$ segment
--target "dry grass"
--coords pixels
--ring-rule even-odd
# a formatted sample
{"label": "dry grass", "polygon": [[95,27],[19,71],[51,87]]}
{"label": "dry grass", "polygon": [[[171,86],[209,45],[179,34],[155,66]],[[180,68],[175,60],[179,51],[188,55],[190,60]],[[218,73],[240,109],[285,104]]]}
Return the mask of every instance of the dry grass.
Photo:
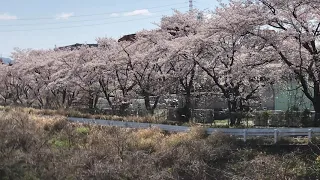
{"label": "dry grass", "polygon": [[30,114],[37,115],[41,115],[46,117],[49,116],[54,116],[75,117],[87,118],[96,119],[116,120],[121,121],[138,122],[145,123],[155,123],[166,124],[168,123],[165,118],[161,118],[156,116],[143,116],[145,117],[137,116],[119,116],[113,115],[97,114],[93,114],[85,113],[72,109],[60,109],[56,110],[46,109],[24,108],[20,107],[0,106],[0,111],[3,111],[8,112],[14,110],[19,110],[20,112],[24,112]]}
{"label": "dry grass", "polygon": [[157,151],[155,150],[159,148],[159,142],[160,142],[164,139],[165,135],[164,134],[160,129],[153,128],[149,129],[146,129],[140,130],[133,132],[132,137],[134,138],[131,142],[135,143],[133,144],[137,149],[152,152]]}
{"label": "dry grass", "polygon": [[272,179],[276,177],[280,179],[305,179],[312,174],[312,178],[320,175],[320,169],[317,160],[310,157],[307,162],[300,156],[293,154],[282,155],[262,153],[248,147],[243,147],[237,139],[219,133],[207,136],[204,129],[200,127],[195,127],[188,133],[169,134],[157,129],[146,129],[138,130],[113,127],[93,126],[68,123],[63,116],[51,116],[46,117],[33,112],[22,111],[16,110],[4,110],[0,115],[0,179],[160,179]]}

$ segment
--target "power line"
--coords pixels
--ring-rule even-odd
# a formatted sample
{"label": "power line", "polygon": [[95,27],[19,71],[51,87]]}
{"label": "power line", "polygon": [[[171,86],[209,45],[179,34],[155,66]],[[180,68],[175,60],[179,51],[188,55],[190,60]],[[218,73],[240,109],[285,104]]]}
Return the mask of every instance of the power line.
{"label": "power line", "polygon": [[85,27],[90,26],[90,27],[94,26],[98,26],[112,24],[127,22],[135,21],[140,20],[144,20],[154,18],[163,17],[162,15],[160,16],[154,16],[146,18],[133,19],[124,21],[120,21],[104,23],[94,24],[90,24],[74,26],[69,26],[54,28],[48,28],[36,29],[20,30],[12,30],[4,31],[0,31],[0,33],[9,32],[25,32],[34,31],[49,30],[53,30],[64,29],[80,27]]}
{"label": "power line", "polygon": [[24,32],[33,31],[46,30],[50,30],[65,29],[79,27],[93,26],[97,26],[111,24],[126,22],[129,22],[138,20],[142,20],[149,19],[157,17],[163,17],[161,16],[152,16],[154,17],[143,18],[130,20],[124,21],[119,21],[106,23],[92,24],[83,25],[73,26],[69,26],[54,28],[48,28],[36,29],[20,30],[12,30],[4,31],[0,31],[1,33],[4,32]]}
{"label": "power line", "polygon": [[[132,11],[135,11],[133,10],[129,10],[127,11],[110,12],[103,13],[89,14],[77,15],[68,17],[70,18],[85,17],[93,16],[106,15],[112,14],[125,13]],[[22,21],[37,20],[41,20],[56,19],[56,17],[41,17],[39,18],[24,18],[14,20],[16,21]],[[176,5],[186,4],[186,2],[182,2],[184,3],[179,3],[171,4],[162,6],[146,7],[141,9],[154,9],[164,7],[168,7]]]}
{"label": "power line", "polygon": [[[81,22],[98,21],[106,20],[109,19],[113,19],[122,18],[125,16],[119,16],[117,17],[111,17],[100,19],[102,18],[98,19],[93,19],[81,20],[73,21],[61,22],[45,23],[37,23],[25,24],[21,24],[5,25],[0,25],[0,27],[16,27],[27,26],[44,25],[48,25],[61,24],[65,24]],[[162,10],[160,11],[156,11],[152,13],[166,12],[170,10]],[[186,6],[182,7],[176,7],[176,9],[181,8],[186,8]],[[135,15],[132,16],[138,16],[139,14]]]}

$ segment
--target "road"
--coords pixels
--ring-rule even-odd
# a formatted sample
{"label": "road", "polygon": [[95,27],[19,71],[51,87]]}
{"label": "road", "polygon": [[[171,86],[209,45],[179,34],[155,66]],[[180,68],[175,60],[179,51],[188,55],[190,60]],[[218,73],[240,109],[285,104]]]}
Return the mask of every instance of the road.
{"label": "road", "polygon": [[[247,137],[252,136],[258,137],[265,136],[274,137],[275,141],[280,137],[308,137],[309,140],[314,136],[320,136],[320,128],[251,128],[247,129],[225,128],[207,128],[207,134],[211,134],[216,132],[220,132],[231,135],[236,136],[242,136],[245,141]],[[184,126],[167,125],[161,124],[144,123],[132,122],[128,122],[108,120],[88,119],[82,118],[68,117],[69,121],[78,123],[93,124],[109,126],[113,126],[131,128],[158,128],[166,131],[173,132],[186,132],[190,130],[190,127]]]}
{"label": "road", "polygon": [[166,131],[173,132],[186,132],[190,130],[190,128],[185,126],[177,126],[171,125],[157,124],[147,123],[129,122],[118,121],[108,120],[88,119],[82,118],[68,117],[68,120],[72,122],[88,124],[93,124],[109,126],[113,126],[131,128],[158,128]]}

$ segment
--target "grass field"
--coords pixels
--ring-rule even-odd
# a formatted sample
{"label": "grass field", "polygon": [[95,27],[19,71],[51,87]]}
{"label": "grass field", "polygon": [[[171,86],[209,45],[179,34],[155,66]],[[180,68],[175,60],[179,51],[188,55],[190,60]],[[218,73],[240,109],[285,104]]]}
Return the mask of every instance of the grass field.
{"label": "grass field", "polygon": [[258,140],[252,140],[245,143],[232,137],[221,134],[206,135],[203,127],[193,127],[189,133],[170,133],[155,129],[145,129],[141,130],[73,124],[67,122],[64,116],[50,115],[46,116],[22,111],[16,108],[0,112],[0,179],[27,179],[32,180],[43,179],[153,179],[229,179],[314,179],[320,176],[320,158],[318,148],[309,149],[305,145],[302,151],[297,145],[293,148],[283,148],[276,146],[260,146]]}

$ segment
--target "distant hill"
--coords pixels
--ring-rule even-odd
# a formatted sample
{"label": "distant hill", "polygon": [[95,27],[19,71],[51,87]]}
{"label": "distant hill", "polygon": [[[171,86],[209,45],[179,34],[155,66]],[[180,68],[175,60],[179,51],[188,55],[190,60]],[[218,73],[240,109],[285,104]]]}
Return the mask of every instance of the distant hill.
{"label": "distant hill", "polygon": [[2,59],[2,61],[6,64],[8,64],[12,62],[13,61],[9,58],[2,57],[2,58],[0,58],[1,59]]}

